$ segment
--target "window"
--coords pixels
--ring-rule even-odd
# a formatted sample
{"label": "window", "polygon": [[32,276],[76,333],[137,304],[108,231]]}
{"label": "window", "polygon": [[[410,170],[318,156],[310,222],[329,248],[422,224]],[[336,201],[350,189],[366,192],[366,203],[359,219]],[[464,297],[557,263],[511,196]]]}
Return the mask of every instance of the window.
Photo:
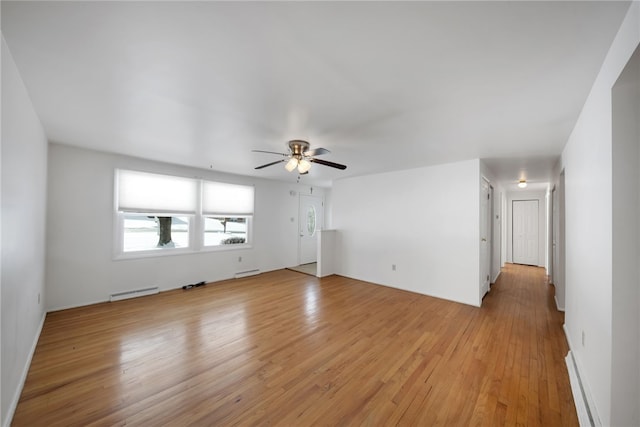
{"label": "window", "polygon": [[204,216],[204,246],[242,245],[250,243],[249,237],[250,223],[254,208],[254,188],[246,186],[207,181],[203,181],[202,204],[202,211]]}
{"label": "window", "polygon": [[316,231],[316,211],[314,206],[310,205],[308,208],[307,215],[307,230],[309,237],[313,237]]}
{"label": "window", "polygon": [[144,256],[156,254],[168,254],[178,251],[196,251],[202,248],[218,247],[222,249],[249,245],[250,241],[254,202],[254,188],[250,186],[230,184],[127,170],[116,170],[116,183],[115,206],[117,225],[115,239],[116,256]]}

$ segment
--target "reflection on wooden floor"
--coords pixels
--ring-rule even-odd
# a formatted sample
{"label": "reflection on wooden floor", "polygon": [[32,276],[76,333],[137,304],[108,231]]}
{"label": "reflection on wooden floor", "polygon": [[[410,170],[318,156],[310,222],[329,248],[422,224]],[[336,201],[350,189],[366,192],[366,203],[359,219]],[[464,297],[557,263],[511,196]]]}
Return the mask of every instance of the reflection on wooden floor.
{"label": "reflection on wooden floor", "polygon": [[315,276],[317,275],[317,263],[313,262],[315,263],[312,263],[304,264],[293,267],[289,267],[288,269],[290,270],[299,272],[310,275]]}
{"label": "reflection on wooden floor", "polygon": [[509,265],[478,308],[336,276],[321,279],[285,270],[135,299],[57,312],[48,315],[14,419],[14,426],[61,425],[279,425],[296,426],[319,425],[510,425],[567,426],[578,425],[564,361],[568,349],[562,330],[563,316],[554,309],[553,288],[546,284],[542,268]]}

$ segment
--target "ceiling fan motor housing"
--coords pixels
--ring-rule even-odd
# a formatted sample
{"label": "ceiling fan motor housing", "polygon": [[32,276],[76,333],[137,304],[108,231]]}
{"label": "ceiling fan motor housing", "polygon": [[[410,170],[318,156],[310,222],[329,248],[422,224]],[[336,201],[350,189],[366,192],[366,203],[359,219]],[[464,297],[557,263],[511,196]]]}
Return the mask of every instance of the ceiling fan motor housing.
{"label": "ceiling fan motor housing", "polygon": [[309,142],[302,140],[290,140],[287,144],[291,152],[292,156],[299,158],[303,156],[305,152],[309,150],[309,146],[310,146]]}

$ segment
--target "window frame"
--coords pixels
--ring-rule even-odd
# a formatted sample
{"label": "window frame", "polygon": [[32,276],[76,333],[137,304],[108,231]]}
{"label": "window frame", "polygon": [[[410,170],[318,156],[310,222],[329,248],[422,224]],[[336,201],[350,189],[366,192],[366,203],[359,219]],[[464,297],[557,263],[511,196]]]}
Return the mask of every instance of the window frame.
{"label": "window frame", "polygon": [[[147,258],[161,256],[166,256],[193,253],[199,252],[194,248],[195,239],[196,219],[197,215],[180,213],[161,213],[153,212],[151,213],[137,212],[115,211],[116,231],[114,238],[114,259],[124,259]],[[185,247],[158,247],[141,250],[124,251],[124,241],[125,225],[124,227],[125,216],[130,214],[148,216],[160,216],[183,217],[188,218],[188,238],[189,244]]]}

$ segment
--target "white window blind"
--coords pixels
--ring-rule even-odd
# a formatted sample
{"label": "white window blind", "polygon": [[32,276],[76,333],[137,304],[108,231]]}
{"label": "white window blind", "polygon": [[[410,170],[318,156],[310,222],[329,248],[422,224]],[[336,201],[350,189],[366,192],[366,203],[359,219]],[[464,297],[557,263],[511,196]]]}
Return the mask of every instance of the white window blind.
{"label": "white window blind", "polygon": [[126,170],[117,170],[117,184],[118,188],[117,203],[117,210],[125,212],[158,213],[178,213],[195,214],[197,210],[198,194],[198,181],[193,179]]}
{"label": "white window blind", "polygon": [[204,215],[252,215],[254,208],[254,186],[248,186],[207,181],[203,181],[202,211]]}

